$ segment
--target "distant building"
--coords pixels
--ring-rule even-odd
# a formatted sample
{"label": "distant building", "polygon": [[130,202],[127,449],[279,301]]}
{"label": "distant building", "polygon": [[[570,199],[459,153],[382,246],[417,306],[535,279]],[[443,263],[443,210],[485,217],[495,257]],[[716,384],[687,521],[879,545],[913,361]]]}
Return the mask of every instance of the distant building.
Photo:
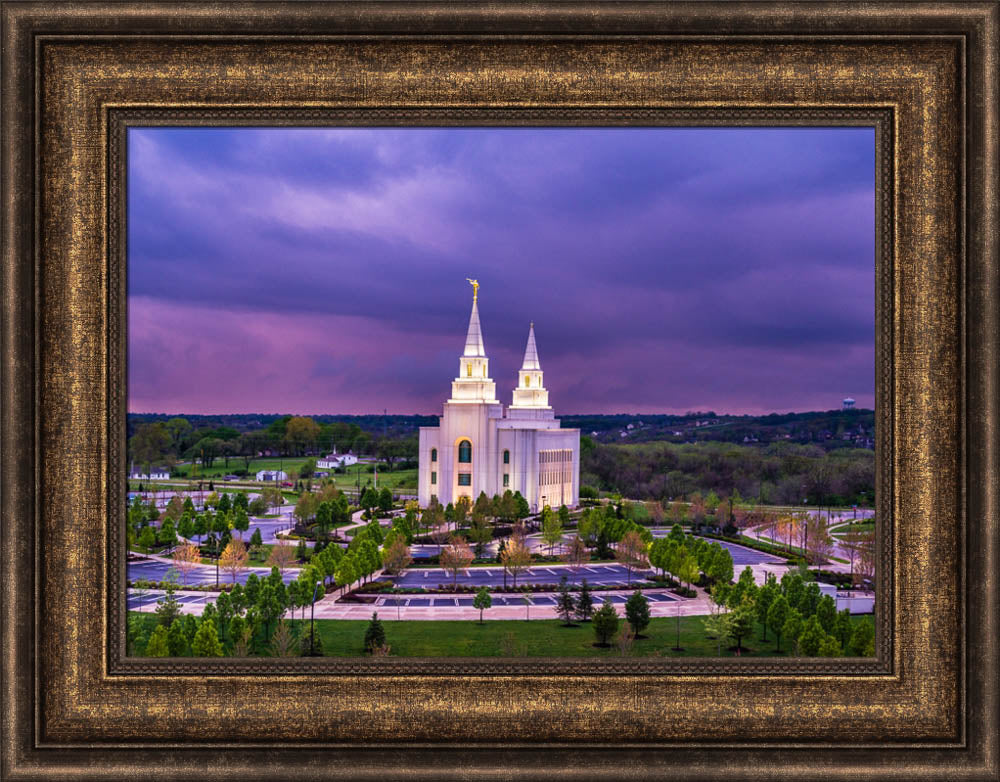
{"label": "distant building", "polygon": [[168,471],[164,468],[152,468],[149,474],[133,471],[129,476],[131,480],[164,480],[169,479],[170,475]]}
{"label": "distant building", "polygon": [[855,399],[849,397],[843,399],[842,404],[843,409],[850,409],[854,407],[855,403]]}
{"label": "distant building", "polygon": [[358,457],[352,454],[343,454],[339,455],[335,452],[317,460],[316,467],[323,469],[338,469],[342,467],[350,466],[358,463]]}
{"label": "distant building", "polygon": [[256,473],[256,480],[259,482],[287,480],[288,476],[285,471],[277,470],[261,470]]}

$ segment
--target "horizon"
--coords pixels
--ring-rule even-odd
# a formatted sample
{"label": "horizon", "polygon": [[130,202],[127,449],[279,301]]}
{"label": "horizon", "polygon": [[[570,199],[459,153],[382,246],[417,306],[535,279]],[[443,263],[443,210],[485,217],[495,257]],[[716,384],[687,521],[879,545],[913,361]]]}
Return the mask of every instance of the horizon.
{"label": "horizon", "polygon": [[[404,417],[422,416],[426,417],[431,416],[439,417],[438,413],[411,413],[389,412],[347,413],[301,412],[297,413],[283,412],[264,412],[260,411],[217,413],[167,412],[159,411],[128,411],[127,415],[151,415],[177,417],[185,417],[202,416],[206,417],[229,416],[275,416],[280,418],[285,416],[316,417],[326,416],[379,417],[397,416]],[[813,413],[828,413],[845,412],[844,408],[774,411],[762,413],[730,413],[711,410],[699,411],[688,411],[684,413],[627,412],[623,411],[608,413],[589,412],[557,414],[556,418],[603,416],[652,416],[693,417],[709,415],[717,417],[764,417],[772,415],[803,415]],[[849,408],[853,412],[874,413],[874,408],[858,407]]]}
{"label": "horizon", "polygon": [[480,279],[479,312],[499,401],[508,405],[532,320],[541,364],[555,415],[683,415],[697,407],[750,415],[820,411],[848,396],[864,408],[874,408],[874,129],[845,128],[131,128],[128,132],[128,410],[189,409],[203,415],[295,415],[325,407],[344,411],[317,415],[382,415],[373,408],[424,411],[399,415],[439,415],[458,367],[472,300],[466,277]]}

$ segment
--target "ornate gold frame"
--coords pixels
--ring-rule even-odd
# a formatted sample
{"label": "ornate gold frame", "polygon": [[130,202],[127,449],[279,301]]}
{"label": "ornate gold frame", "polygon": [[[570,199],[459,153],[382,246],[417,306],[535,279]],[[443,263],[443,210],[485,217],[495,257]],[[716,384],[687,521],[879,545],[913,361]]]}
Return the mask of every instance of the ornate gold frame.
{"label": "ornate gold frame", "polygon": [[[754,778],[823,776],[997,778],[998,762],[996,448],[997,92],[998,8],[997,4],[585,3],[483,5],[454,3],[212,4],[4,3],[3,12],[4,338],[2,400],[2,767],[4,778],[120,777],[187,778],[210,772],[257,778],[510,777],[517,773],[583,778]],[[124,131],[140,123],[340,124],[872,124],[878,129],[877,385],[881,594],[876,660],[788,661],[352,660],[161,662],[123,658],[121,635],[121,472],[124,429]]]}

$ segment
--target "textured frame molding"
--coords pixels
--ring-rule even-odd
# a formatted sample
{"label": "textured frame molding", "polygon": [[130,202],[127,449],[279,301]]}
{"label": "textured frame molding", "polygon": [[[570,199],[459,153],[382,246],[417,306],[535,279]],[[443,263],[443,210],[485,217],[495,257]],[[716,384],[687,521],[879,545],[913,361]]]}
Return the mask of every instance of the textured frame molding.
{"label": "textured frame molding", "polygon": [[[0,774],[6,778],[186,778],[223,772],[253,779],[562,776],[570,778],[855,777],[996,779],[998,771],[997,592],[996,446],[998,5],[991,3],[652,3],[475,5],[431,3],[246,4],[6,3],[2,3],[4,273],[2,420],[2,728]],[[124,361],[121,244],[121,136],[129,122],[300,121],[368,124],[569,122],[574,115],[598,124],[741,122],[808,124],[863,120],[879,127],[878,501],[884,536],[879,621],[879,657],[874,661],[813,662],[669,661],[657,665],[392,660],[376,669],[368,661],[279,669],[258,662],[157,664],[121,659],[113,583],[121,577],[114,470],[121,459]]]}

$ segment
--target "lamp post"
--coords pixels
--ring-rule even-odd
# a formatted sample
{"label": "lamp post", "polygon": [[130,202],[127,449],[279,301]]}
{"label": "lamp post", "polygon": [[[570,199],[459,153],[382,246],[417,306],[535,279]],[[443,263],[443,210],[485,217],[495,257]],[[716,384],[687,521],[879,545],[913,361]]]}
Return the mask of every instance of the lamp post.
{"label": "lamp post", "polygon": [[314,589],[312,597],[311,608],[310,631],[310,656],[315,656],[314,633],[314,610],[317,592],[320,581],[316,581],[314,585]]}

